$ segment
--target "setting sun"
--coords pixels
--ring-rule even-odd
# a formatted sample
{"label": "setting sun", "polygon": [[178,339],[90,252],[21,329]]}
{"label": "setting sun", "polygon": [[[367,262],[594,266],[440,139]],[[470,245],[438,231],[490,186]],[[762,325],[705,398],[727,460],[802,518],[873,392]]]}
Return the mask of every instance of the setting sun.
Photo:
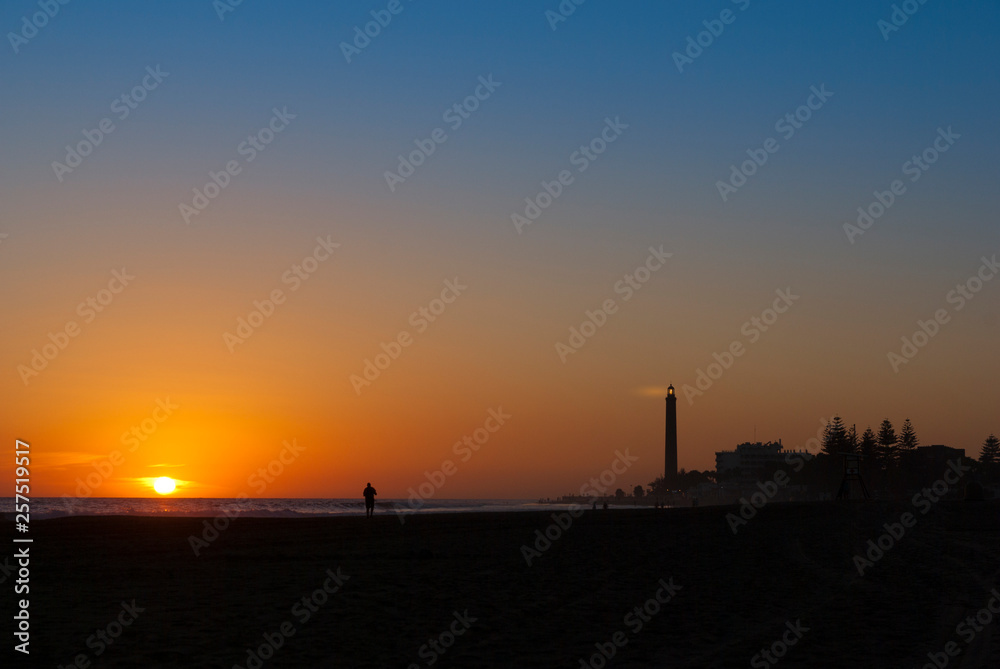
{"label": "setting sun", "polygon": [[172,493],[175,490],[176,484],[174,480],[168,477],[161,477],[156,479],[153,483],[154,490],[158,493],[164,495]]}

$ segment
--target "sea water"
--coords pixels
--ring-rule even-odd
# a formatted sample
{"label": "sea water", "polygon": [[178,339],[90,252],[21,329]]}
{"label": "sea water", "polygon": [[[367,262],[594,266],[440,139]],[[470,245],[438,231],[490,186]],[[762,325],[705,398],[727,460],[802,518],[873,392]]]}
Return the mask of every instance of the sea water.
{"label": "sea water", "polygon": [[[363,515],[365,511],[363,499],[261,498],[238,499],[234,498],[90,498],[65,497],[61,498],[31,498],[31,519],[36,520],[77,515],[84,516],[136,515],[140,516],[211,517],[222,515],[226,509],[240,509],[240,515],[247,517],[313,517]],[[409,513],[453,513],[552,510],[570,508],[567,504],[544,503],[534,500],[488,499],[457,499],[423,500],[423,506],[416,510],[412,510],[407,500],[377,500],[376,513],[391,513],[397,509]],[[14,498],[1,498],[0,509],[8,521],[14,519]]]}

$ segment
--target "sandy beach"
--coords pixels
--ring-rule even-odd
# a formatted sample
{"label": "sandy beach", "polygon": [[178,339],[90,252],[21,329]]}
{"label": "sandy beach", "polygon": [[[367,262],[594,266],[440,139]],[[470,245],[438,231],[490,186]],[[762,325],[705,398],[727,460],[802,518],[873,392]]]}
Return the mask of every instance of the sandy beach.
{"label": "sandy beach", "polygon": [[[909,504],[776,504],[766,507],[733,534],[726,517],[735,507],[591,512],[577,518],[541,513],[415,515],[403,523],[385,510],[370,521],[358,517],[305,520],[240,519],[195,555],[188,536],[202,534],[204,520],[137,517],[76,517],[37,522],[33,528],[31,594],[33,666],[129,667],[598,667],[726,667],[771,666],[759,653],[766,648],[781,652],[780,667],[920,667],[953,642],[961,654],[947,658],[950,667],[1000,666],[1000,621],[985,625],[968,640],[955,627],[988,605],[1000,567],[1000,504],[938,503],[925,515],[914,512],[915,523],[860,575],[854,558],[915,507]],[[556,539],[536,543],[538,530]],[[11,588],[4,587],[4,602],[11,603]]]}

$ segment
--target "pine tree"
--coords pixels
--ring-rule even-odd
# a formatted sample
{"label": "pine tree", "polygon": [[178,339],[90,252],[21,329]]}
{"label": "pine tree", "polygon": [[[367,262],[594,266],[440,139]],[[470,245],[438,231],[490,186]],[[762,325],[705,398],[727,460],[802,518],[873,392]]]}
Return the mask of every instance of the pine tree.
{"label": "pine tree", "polygon": [[857,453],[859,448],[860,442],[858,434],[856,430],[856,425],[852,424],[852,426],[846,435],[845,450],[851,453]]}
{"label": "pine tree", "polygon": [[979,458],[979,462],[984,465],[992,465],[1000,463],[1000,439],[991,433],[984,443]]}
{"label": "pine tree", "polygon": [[869,425],[865,430],[861,437],[858,449],[858,452],[870,462],[876,461],[878,452],[878,443],[875,434]]}
{"label": "pine tree", "polygon": [[881,424],[878,434],[878,459],[884,468],[894,461],[896,456],[896,445],[898,440],[890,420],[886,417]]}
{"label": "pine tree", "polygon": [[906,418],[902,426],[898,444],[897,457],[902,457],[909,453],[913,453],[919,444],[915,431],[909,418]]}
{"label": "pine tree", "polygon": [[847,448],[847,432],[842,420],[839,416],[835,416],[833,420],[828,423],[824,431],[822,450],[829,455],[835,455],[844,452]]}

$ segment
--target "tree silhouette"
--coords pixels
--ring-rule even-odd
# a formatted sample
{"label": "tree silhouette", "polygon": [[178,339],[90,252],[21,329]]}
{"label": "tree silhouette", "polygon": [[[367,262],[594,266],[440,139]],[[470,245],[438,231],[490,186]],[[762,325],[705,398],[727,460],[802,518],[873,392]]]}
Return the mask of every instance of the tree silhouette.
{"label": "tree silhouette", "polygon": [[848,450],[848,434],[840,416],[835,416],[832,421],[828,422],[824,431],[822,451],[830,455],[835,455]]}
{"label": "tree silhouette", "polygon": [[887,418],[881,423],[877,438],[878,442],[878,458],[883,467],[886,467],[894,461],[896,456],[896,445],[898,440],[890,420]]}
{"label": "tree silhouette", "polygon": [[665,478],[661,476],[656,478],[655,480],[649,483],[650,493],[655,496],[661,496],[669,494],[671,490],[671,487],[668,483]]}
{"label": "tree silhouette", "polygon": [[852,427],[847,431],[845,446],[845,450],[852,453],[858,452],[860,442],[858,434],[857,435],[856,425],[852,424]]}
{"label": "tree silhouette", "polygon": [[626,493],[620,488],[618,488],[615,492],[615,498],[618,500],[622,500],[626,495]]}
{"label": "tree silhouette", "polygon": [[987,438],[983,444],[979,458],[979,462],[984,465],[991,466],[1000,463],[1000,439],[991,433]]}
{"label": "tree silhouette", "polygon": [[649,489],[648,494],[655,496],[659,496],[667,493],[672,487],[676,489],[686,489],[704,483],[715,483],[717,480],[717,473],[713,470],[707,470],[703,471],[693,470],[688,471],[682,468],[674,479],[673,486],[667,486],[661,476],[649,484]]}
{"label": "tree silhouette", "polygon": [[903,423],[899,437],[898,446],[898,456],[902,456],[906,454],[915,452],[916,447],[920,444],[912,424],[908,417]]}
{"label": "tree silhouette", "polygon": [[877,437],[869,425],[865,430],[861,436],[858,448],[858,452],[869,461],[873,462],[877,459],[878,447]]}
{"label": "tree silhouette", "polygon": [[644,494],[643,486],[639,485],[636,485],[633,492],[634,497],[638,499],[642,498]]}

